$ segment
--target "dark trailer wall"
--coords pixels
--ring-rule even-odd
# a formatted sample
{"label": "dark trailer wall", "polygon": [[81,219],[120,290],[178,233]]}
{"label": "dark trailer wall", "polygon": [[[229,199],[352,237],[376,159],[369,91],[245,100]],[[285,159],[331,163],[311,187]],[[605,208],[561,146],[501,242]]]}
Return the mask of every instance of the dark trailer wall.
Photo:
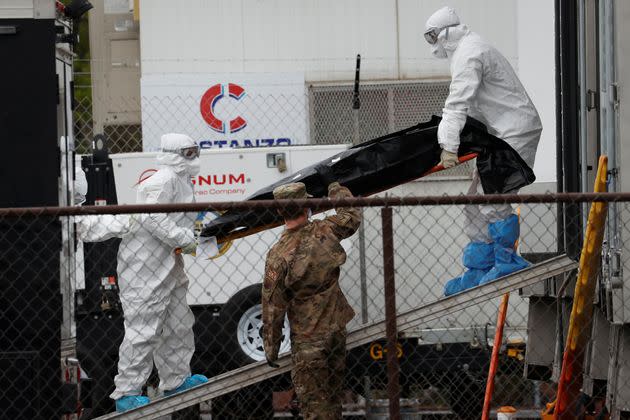
{"label": "dark trailer wall", "polygon": [[[55,219],[0,219],[0,405],[2,418],[23,419],[49,419],[60,418],[60,329],[62,322],[62,300],[60,290],[60,270],[61,226]],[[57,108],[58,104],[55,47],[54,9],[51,17],[47,18],[4,19],[0,15],[0,56],[4,59],[0,71],[0,207],[58,206],[59,151],[57,133]]]}

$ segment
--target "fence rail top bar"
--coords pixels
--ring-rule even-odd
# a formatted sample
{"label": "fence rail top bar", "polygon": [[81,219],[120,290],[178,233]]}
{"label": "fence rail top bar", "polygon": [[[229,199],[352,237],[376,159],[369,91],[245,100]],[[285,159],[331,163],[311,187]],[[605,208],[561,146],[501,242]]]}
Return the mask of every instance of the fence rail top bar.
{"label": "fence rail top bar", "polygon": [[71,207],[40,207],[6,208],[0,209],[0,218],[17,217],[68,216],[111,214],[146,213],[195,212],[213,210],[219,211],[224,210],[270,209],[284,208],[290,205],[318,210],[325,210],[337,207],[385,207],[408,206],[485,204],[497,204],[512,203],[516,204],[539,203],[617,202],[630,202],[630,193],[560,193],[556,194],[511,194],[440,196],[408,197],[359,197],[339,199],[317,198],[294,200],[259,200],[227,202],[207,202],[174,204],[134,205],[81,206]]}
{"label": "fence rail top bar", "polygon": [[[466,291],[444,298],[398,315],[397,321],[400,332],[436,317],[443,316],[500,296],[507,292],[531,285],[550,277],[568,272],[578,267],[576,262],[564,255],[555,257],[520,271]],[[279,368],[271,368],[263,361],[247,365],[235,370],[210,378],[208,383],[172,396],[158,399],[148,405],[123,413],[112,413],[98,418],[97,420],[116,419],[151,419],[169,414],[270,378],[289,371],[291,367],[291,356],[286,354],[278,360]],[[347,344],[348,349],[385,337],[385,321],[380,321],[348,333]]]}

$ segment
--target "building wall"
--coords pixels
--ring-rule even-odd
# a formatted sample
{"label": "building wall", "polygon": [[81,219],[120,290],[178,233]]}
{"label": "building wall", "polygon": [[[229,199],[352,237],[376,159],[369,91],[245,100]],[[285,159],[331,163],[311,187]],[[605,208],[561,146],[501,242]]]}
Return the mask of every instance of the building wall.
{"label": "building wall", "polygon": [[[90,67],[92,82],[92,102],[94,133],[104,133],[104,127],[115,125],[140,124],[140,63],[139,40],[139,26],[133,19],[133,14],[125,3],[103,0],[93,1],[94,7],[89,13],[90,52],[91,56]],[[88,105],[79,103],[79,109],[86,109]]]}
{"label": "building wall", "polygon": [[55,19],[55,4],[54,0],[3,0],[0,4],[0,18],[5,19]]}
{"label": "building wall", "polygon": [[[348,0],[341,2],[333,0],[302,1],[282,0],[237,1],[229,0],[188,0],[185,7],[168,0],[141,1],[140,13],[141,27],[142,73],[299,71],[304,71],[307,82],[351,80],[354,76],[354,61],[357,53],[362,54],[362,77],[367,80],[432,78],[438,76],[448,76],[448,62],[434,60],[422,35],[426,19],[445,2],[440,0]],[[480,1],[454,0],[448,3],[458,10],[462,20],[497,46],[517,68],[518,64],[516,21],[517,1],[491,0]]]}
{"label": "building wall", "polygon": [[543,124],[543,130],[537,153],[534,169],[538,182],[556,182],[556,116],[555,81],[554,2],[547,0],[518,1],[517,8],[516,34],[518,53],[518,73],[521,80],[538,110]]}

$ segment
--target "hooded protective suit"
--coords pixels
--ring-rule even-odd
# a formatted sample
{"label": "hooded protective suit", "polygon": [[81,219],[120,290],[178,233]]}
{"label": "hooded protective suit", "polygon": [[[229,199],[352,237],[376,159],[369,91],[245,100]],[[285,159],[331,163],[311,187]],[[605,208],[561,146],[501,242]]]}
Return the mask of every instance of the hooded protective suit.
{"label": "hooded protective suit", "polygon": [[[119,350],[118,374],[115,378],[116,389],[110,396],[115,399],[131,395],[140,395],[155,362],[160,378],[160,390],[171,390],[179,388],[190,375],[190,361],[194,351],[194,338],[192,328],[195,319],[186,301],[188,281],[184,271],[184,263],[181,255],[175,253],[176,248],[184,248],[195,242],[192,221],[182,213],[161,214],[144,214],[130,217],[130,232],[122,238],[118,256],[118,266],[120,298],[124,314],[125,335]],[[161,139],[162,152],[158,155],[159,170],[139,185],[137,193],[137,204],[192,203],[194,199],[191,176],[199,172],[199,158],[187,159],[175,152],[184,148],[196,146],[191,138],[182,134],[165,134]]]}
{"label": "hooded protective suit", "polygon": [[[103,215],[83,216],[75,216],[75,222],[77,238],[84,242],[98,242],[107,240],[113,238],[120,238],[129,233],[129,215],[123,214],[112,215],[108,214]],[[85,173],[78,164],[75,169],[74,196],[74,204],[78,206],[85,202],[88,190],[88,183]]]}
{"label": "hooded protective suit", "polygon": [[[516,150],[529,166],[533,167],[537,147],[542,130],[542,125],[537,111],[509,62],[501,53],[462,23],[453,8],[445,7],[435,12],[426,22],[426,30],[429,35],[437,33],[437,41],[431,46],[434,57],[449,58],[452,79],[448,96],[443,109],[443,118],[438,129],[438,142],[445,151],[457,153],[459,144],[459,136],[466,122],[466,117],[470,116],[484,123],[490,133],[504,140]],[[506,238],[518,237],[518,219],[513,214],[511,204],[501,205],[470,205],[465,208],[466,223],[465,232],[471,241],[464,251],[464,264],[469,270],[464,276],[451,280],[446,287],[447,295],[498,277],[525,267],[528,263],[514,252],[514,241],[507,243]],[[482,194],[483,190],[475,172],[469,194]],[[425,35],[428,41],[432,37]],[[507,265],[512,264],[512,271]],[[496,269],[499,264],[502,268]]]}

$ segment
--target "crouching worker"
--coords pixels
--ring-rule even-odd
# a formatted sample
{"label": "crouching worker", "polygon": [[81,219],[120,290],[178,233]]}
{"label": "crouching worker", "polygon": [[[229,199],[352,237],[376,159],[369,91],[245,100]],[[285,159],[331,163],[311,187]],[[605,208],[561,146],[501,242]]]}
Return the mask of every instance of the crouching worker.
{"label": "crouching worker", "polygon": [[[339,285],[340,266],[346,261],[346,253],[339,242],[355,233],[360,224],[360,208],[336,208],[336,214],[321,220],[309,220],[308,209],[287,208],[279,210],[285,221],[285,230],[277,243],[272,247],[267,256],[262,296],[264,346],[268,364],[275,368],[282,335],[284,316],[288,313],[291,335],[291,348],[293,364],[292,379],[304,419],[342,419],[341,397],[344,378],[346,351],[346,325],[354,316],[354,312],[345,297]],[[308,197],[304,183],[291,183],[276,188],[273,192],[275,199],[302,199]],[[328,195],[331,199],[352,197],[350,190],[336,182],[328,186]]]}

